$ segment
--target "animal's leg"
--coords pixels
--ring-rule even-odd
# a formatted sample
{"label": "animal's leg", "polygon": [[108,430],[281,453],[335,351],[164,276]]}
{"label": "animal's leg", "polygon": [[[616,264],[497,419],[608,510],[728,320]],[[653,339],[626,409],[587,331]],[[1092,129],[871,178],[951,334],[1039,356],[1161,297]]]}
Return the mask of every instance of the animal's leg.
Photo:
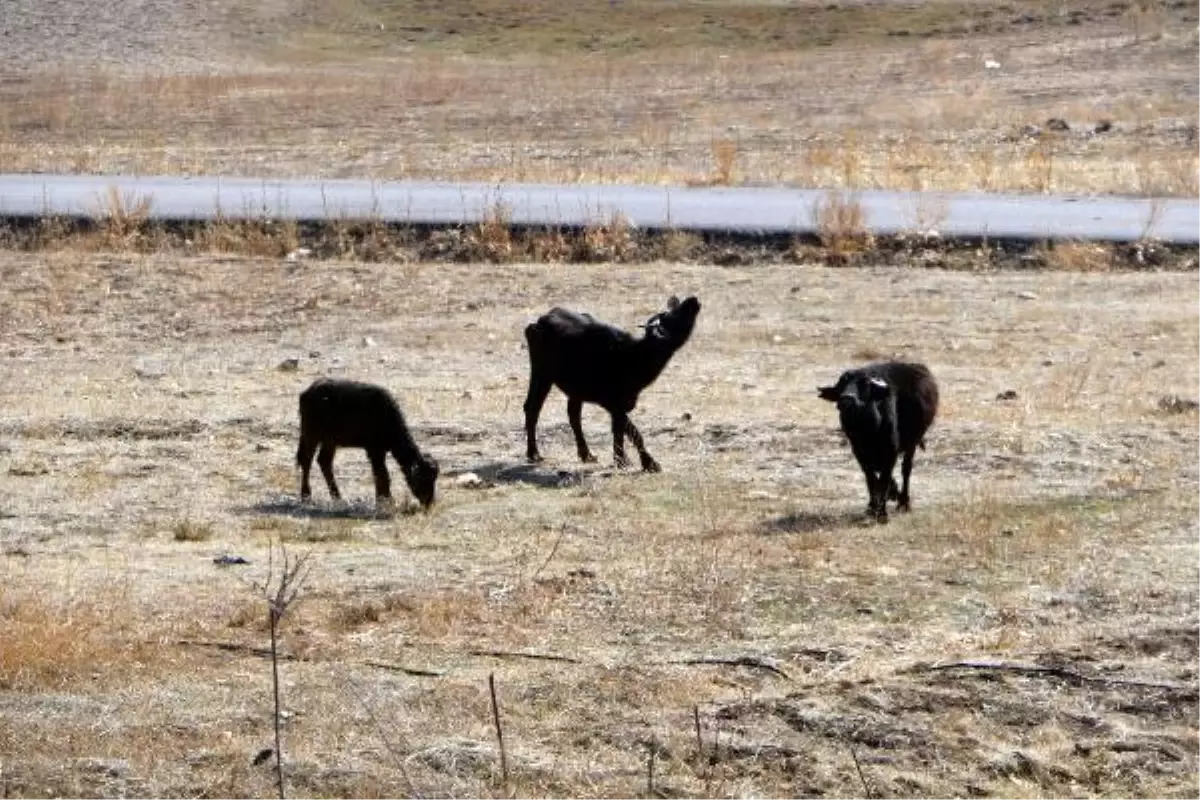
{"label": "animal's leg", "polygon": [[889,493],[895,482],[892,475],[895,464],[895,456],[891,456],[884,465],[878,474],[875,485],[876,489],[876,520],[880,523],[888,523],[887,502],[889,498]]}
{"label": "animal's leg", "polygon": [[301,501],[308,501],[311,497],[310,472],[317,445],[312,441],[301,436],[296,458],[298,464],[302,470],[300,490]]}
{"label": "animal's leg", "polygon": [[567,411],[569,422],[575,438],[578,454],[581,460],[586,463],[595,462],[596,458],[590,451],[584,437],[581,421],[582,400],[574,398],[568,398]]}
{"label": "animal's leg", "polygon": [[377,503],[383,501],[391,499],[390,484],[390,476],[386,464],[387,450],[380,448],[372,448],[367,452],[372,468],[375,483]]}
{"label": "animal's leg", "polygon": [[536,439],[536,429],[540,412],[552,386],[552,382],[535,371],[532,371],[526,400],[524,404],[525,422],[527,437],[527,459],[531,462],[539,462],[543,460],[538,450]]}
{"label": "animal's leg", "polygon": [[319,452],[317,454],[317,461],[328,487],[330,494],[333,499],[342,499],[334,477],[332,466],[337,447],[329,441],[321,444]]}
{"label": "animal's leg", "polygon": [[874,518],[876,515],[876,479],[874,471],[864,464],[860,463],[860,467],[866,480],[868,495],[868,499],[867,516]]}
{"label": "animal's leg", "polygon": [[629,464],[624,445],[624,438],[629,426],[628,418],[626,412],[610,411],[613,441],[614,463],[617,468],[626,468]]}
{"label": "animal's leg", "polygon": [[626,431],[629,437],[638,451],[643,470],[647,472],[661,472],[661,467],[649,453],[645,450],[643,439],[633,422],[627,418],[626,425]]}
{"label": "animal's leg", "polygon": [[900,489],[895,480],[891,478],[888,483],[887,498],[889,500],[899,501],[900,497]]}
{"label": "animal's leg", "polygon": [[898,508],[902,511],[909,511],[911,507],[909,491],[910,487],[910,479],[915,451],[915,447],[906,451],[904,454],[901,467],[902,471],[902,487],[899,492],[898,497]]}

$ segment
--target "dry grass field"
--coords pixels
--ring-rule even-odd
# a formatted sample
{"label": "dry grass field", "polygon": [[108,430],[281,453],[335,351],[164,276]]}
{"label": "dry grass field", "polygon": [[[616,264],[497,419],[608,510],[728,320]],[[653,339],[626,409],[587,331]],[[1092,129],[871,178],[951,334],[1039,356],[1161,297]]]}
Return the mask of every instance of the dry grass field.
{"label": "dry grass field", "polygon": [[[1197,414],[1167,397],[1195,398],[1200,347],[1194,273],[960,272],[783,265],[732,269],[700,265],[408,265],[73,253],[0,254],[0,409],[0,780],[7,795],[271,795],[272,768],[250,762],[272,739],[264,582],[272,541],[311,555],[312,570],[283,634],[284,760],[291,793],[306,795],[863,796],[1194,796],[1197,785]],[[613,472],[605,416],[590,408],[583,419],[600,464],[578,465],[558,393],[544,411],[542,466],[524,465],[521,413],[527,364],[520,331],[530,317],[563,300],[631,328],[674,292],[695,293],[705,302],[696,333],[634,413],[665,473]],[[396,390],[421,442],[444,466],[440,500],[431,513],[376,514],[365,456],[345,451],[337,462],[347,505],[297,503],[296,393],[322,373],[377,380]],[[815,388],[858,360],[896,353],[928,361],[943,384],[944,407],[914,472],[914,511],[882,527],[865,523],[863,482]],[[510,776],[501,778],[486,677],[496,674]],[[1022,669],[936,668],[960,661],[999,663]],[[246,557],[245,566],[214,565],[222,554]]]}
{"label": "dry grass field", "polygon": [[[279,544],[312,568],[281,631],[284,762],[289,796],[1131,796],[1196,797],[1198,782],[1200,292],[1194,251],[1068,242],[995,256],[995,242],[891,250],[844,225],[822,226],[821,242],[754,258],[669,232],[646,244],[618,225],[521,241],[499,221],[410,241],[333,227],[309,260],[283,258],[306,239],[290,224],[162,231],[114,200],[100,228],[75,236],[55,222],[0,234],[0,796],[274,796],[273,722],[265,583],[278,574]],[[818,2],[236,0],[0,0],[0,172],[144,173],[927,188],[1197,196],[1197,5],[1181,0]],[[677,292],[704,302],[696,332],[633,414],[663,474],[614,471],[606,416],[589,406],[583,420],[599,464],[577,464],[560,393],[543,411],[541,466],[524,464],[525,323],[554,304],[570,305],[632,329]],[[394,389],[421,444],[443,464],[439,503],[429,512],[375,509],[366,455],[344,450],[336,465],[347,503],[297,503],[297,393],[319,374],[373,380]],[[927,361],[942,384],[943,408],[914,469],[914,512],[869,525],[864,483],[817,388],[857,362],[895,355]],[[505,746],[497,745],[487,678],[494,675]]]}
{"label": "dry grass field", "polygon": [[5,0],[5,63],[0,78],[0,172],[231,174],[273,177],[757,184],[775,183],[824,188],[929,188],[1195,196],[1197,192],[1197,7],[1191,0],[969,0],[745,2],[490,0],[483,2],[386,2],[382,0],[279,0],[240,2]]}

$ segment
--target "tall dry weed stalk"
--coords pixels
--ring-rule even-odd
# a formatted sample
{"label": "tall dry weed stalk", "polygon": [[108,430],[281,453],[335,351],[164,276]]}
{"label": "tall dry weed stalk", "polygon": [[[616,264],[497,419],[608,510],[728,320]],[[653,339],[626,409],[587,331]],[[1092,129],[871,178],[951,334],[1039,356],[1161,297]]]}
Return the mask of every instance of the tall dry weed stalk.
{"label": "tall dry weed stalk", "polygon": [[509,791],[510,783],[506,749],[496,689],[494,672],[488,674],[488,684],[494,728],[497,738],[503,784],[506,792]]}
{"label": "tall dry weed stalk", "polygon": [[284,617],[299,599],[303,584],[309,573],[309,552],[293,558],[281,541],[278,546],[279,552],[279,574],[275,572],[275,548],[273,544],[269,549],[268,574],[263,584],[258,587],[268,606],[272,676],[273,710],[277,787],[280,800],[284,800],[286,793],[285,777],[283,768],[284,756],[282,745],[282,710],[280,694],[278,643],[280,625]]}

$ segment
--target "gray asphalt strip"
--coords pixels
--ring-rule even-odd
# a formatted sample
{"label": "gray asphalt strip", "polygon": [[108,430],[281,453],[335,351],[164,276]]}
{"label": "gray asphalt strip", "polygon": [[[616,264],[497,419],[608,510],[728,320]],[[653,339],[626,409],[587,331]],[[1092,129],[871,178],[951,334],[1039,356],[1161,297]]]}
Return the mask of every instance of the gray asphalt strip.
{"label": "gray asphalt strip", "polygon": [[129,210],[144,202],[149,217],[158,220],[271,219],[318,221],[375,219],[383,222],[433,225],[478,223],[500,212],[515,225],[579,227],[603,223],[619,215],[639,228],[756,234],[804,234],[818,231],[818,207],[838,201],[858,204],[865,229],[877,235],[936,232],[945,237],[1050,240],[1134,241],[1145,237],[1176,244],[1200,243],[1200,203],[1195,199],[1165,199],[863,190],[849,193],[781,188],[451,183],[407,181],[377,182],[362,180],[271,180],[218,177],[157,177],[0,174],[0,217],[24,218],[54,215],[101,217],[113,212],[116,203]]}

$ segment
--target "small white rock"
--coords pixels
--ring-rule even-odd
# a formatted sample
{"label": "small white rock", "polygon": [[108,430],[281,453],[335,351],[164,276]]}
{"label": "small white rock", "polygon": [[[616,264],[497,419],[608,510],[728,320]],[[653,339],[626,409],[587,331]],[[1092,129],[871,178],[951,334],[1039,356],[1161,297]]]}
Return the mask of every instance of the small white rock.
{"label": "small white rock", "polygon": [[363,337],[362,342],[363,346],[370,348],[371,347],[375,347],[377,343],[375,339],[369,335]]}
{"label": "small white rock", "polygon": [[483,480],[475,472],[465,472],[456,477],[454,482],[457,487],[464,488],[483,488],[485,484]]}
{"label": "small white rock", "polygon": [[1021,292],[1017,295],[1019,299],[1028,300],[1034,300],[1038,299],[1038,295],[1036,293],[1027,290]]}
{"label": "small white rock", "polygon": [[147,379],[156,379],[164,377],[167,373],[167,367],[163,362],[156,359],[139,359],[134,365],[133,369],[135,374],[140,378]]}

